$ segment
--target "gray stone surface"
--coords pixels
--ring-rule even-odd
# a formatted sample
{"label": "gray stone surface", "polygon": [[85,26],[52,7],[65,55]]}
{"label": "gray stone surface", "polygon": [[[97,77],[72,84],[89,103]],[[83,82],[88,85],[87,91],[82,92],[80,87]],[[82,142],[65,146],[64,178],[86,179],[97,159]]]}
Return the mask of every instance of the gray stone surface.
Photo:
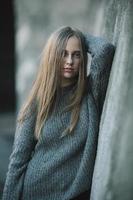
{"label": "gray stone surface", "polygon": [[105,18],[104,35],[112,39],[116,45],[116,51],[111,73],[107,96],[104,107],[101,124],[99,136],[98,152],[96,162],[94,173],[91,200],[133,200],[133,175],[132,171],[133,167],[133,104],[133,54],[132,56],[133,48],[133,16],[132,18],[133,2],[131,1],[113,1],[113,0],[108,3],[106,1],[105,7],[105,11],[107,7],[107,11],[105,13]]}

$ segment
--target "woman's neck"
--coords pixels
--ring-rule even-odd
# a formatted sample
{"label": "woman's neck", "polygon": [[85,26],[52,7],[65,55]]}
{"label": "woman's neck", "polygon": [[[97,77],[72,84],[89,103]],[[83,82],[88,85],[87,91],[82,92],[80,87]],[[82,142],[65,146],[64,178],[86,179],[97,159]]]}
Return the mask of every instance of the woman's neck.
{"label": "woman's neck", "polygon": [[67,80],[63,81],[62,80],[61,87],[66,87],[72,85],[77,82],[77,79],[73,79],[69,80],[71,79],[65,79]]}

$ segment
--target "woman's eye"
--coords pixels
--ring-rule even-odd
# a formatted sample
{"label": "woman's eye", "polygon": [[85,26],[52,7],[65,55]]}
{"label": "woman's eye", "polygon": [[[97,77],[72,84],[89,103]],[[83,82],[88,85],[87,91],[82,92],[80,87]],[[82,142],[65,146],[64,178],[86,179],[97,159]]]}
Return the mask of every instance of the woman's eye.
{"label": "woman's eye", "polygon": [[64,52],[62,54],[64,58],[65,57],[68,55],[66,51],[62,51]]}
{"label": "woman's eye", "polygon": [[[76,58],[80,58],[81,56],[80,52],[75,52],[71,54],[71,55],[74,59],[74,56]],[[63,51],[62,54],[62,55],[64,58],[68,56],[69,56],[69,53],[67,51]]]}
{"label": "woman's eye", "polygon": [[74,56],[78,58],[80,57],[80,53],[75,53]]}

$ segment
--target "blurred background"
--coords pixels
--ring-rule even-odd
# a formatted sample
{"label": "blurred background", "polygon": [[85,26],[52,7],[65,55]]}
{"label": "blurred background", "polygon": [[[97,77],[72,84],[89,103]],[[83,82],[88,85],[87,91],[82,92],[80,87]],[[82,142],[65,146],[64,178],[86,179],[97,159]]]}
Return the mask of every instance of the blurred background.
{"label": "blurred background", "polygon": [[16,116],[31,87],[37,71],[41,52],[46,41],[49,36],[53,31],[61,26],[68,25],[76,27],[86,33],[88,32],[94,35],[104,37],[114,44],[116,48],[109,84],[101,121],[98,146],[98,151],[94,173],[92,188],[92,197],[94,200],[115,199],[131,200],[133,196],[132,190],[133,184],[132,170],[133,164],[133,133],[133,127],[132,123],[133,117],[133,69],[133,58],[132,54],[133,50],[133,19],[132,14],[133,4],[132,0],[70,0],[8,0],[1,0],[1,5],[0,9],[1,13],[0,23],[1,25],[0,36],[0,67],[1,71],[0,76],[0,200],[1,197],[6,175],[9,159],[12,149],[16,123]]}

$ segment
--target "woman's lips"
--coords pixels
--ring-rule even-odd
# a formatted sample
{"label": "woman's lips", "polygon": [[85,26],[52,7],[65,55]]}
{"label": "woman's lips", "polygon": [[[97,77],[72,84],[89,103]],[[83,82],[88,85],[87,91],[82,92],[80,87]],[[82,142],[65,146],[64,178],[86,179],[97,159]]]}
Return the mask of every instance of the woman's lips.
{"label": "woman's lips", "polygon": [[64,71],[67,72],[72,72],[74,70],[71,68],[64,68]]}

